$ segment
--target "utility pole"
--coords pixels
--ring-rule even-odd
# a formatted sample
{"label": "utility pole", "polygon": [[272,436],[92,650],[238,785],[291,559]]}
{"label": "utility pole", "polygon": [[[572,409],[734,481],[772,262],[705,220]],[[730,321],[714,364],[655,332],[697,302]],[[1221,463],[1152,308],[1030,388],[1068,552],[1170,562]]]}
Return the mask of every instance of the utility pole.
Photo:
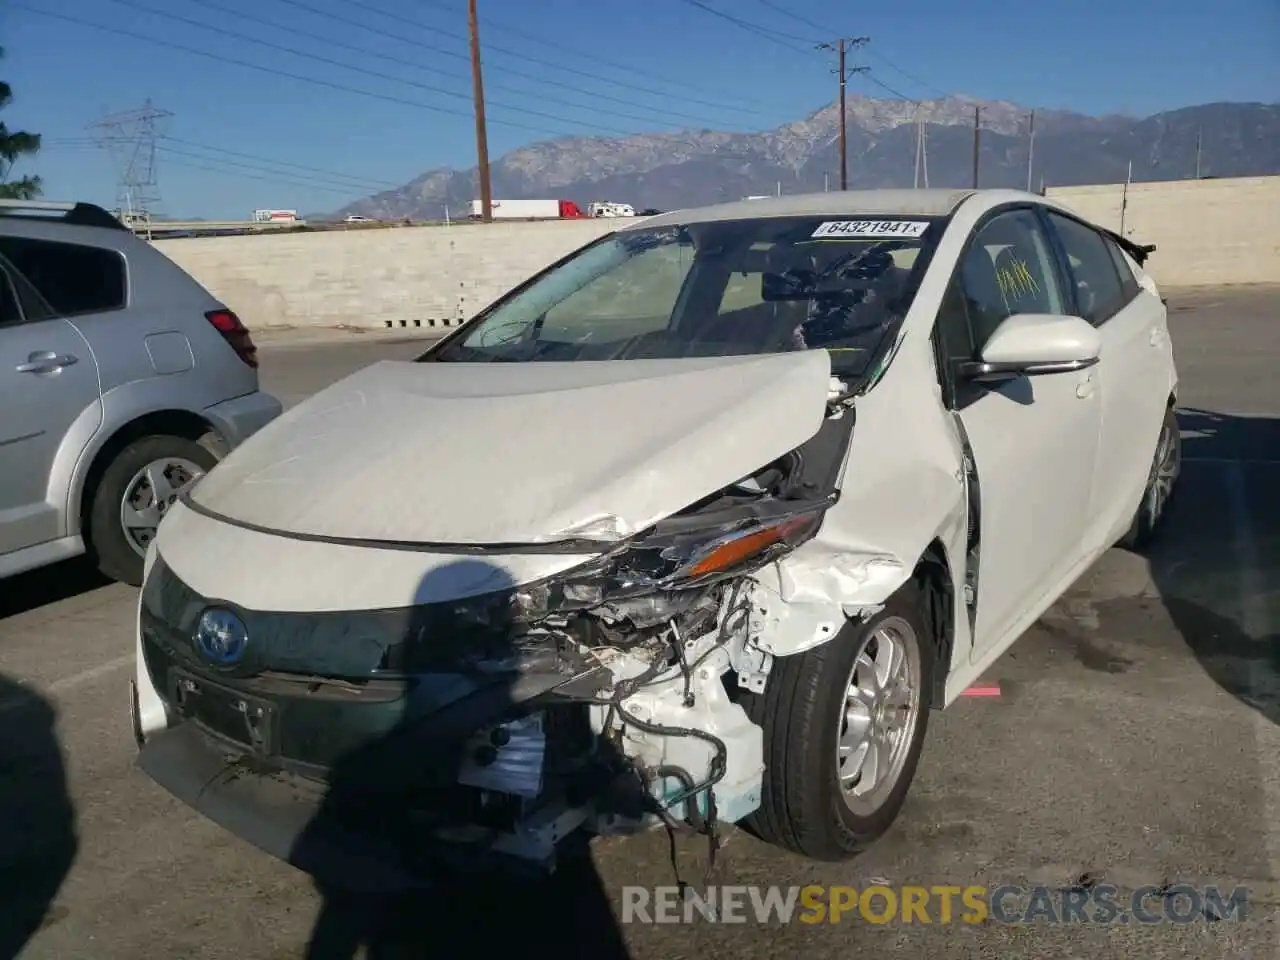
{"label": "utility pole", "polygon": [[974,189],[978,189],[979,183],[980,132],[980,107],[975,106],[974,111],[973,158],[972,184]]}
{"label": "utility pole", "polygon": [[929,190],[928,153],[928,132],[927,125],[922,121],[920,130],[921,138],[921,151],[923,182],[923,187]]}
{"label": "utility pole", "polygon": [[916,128],[914,177],[913,182],[913,188],[918,190],[921,170],[922,148],[922,136],[923,124],[918,112],[914,123]]}
{"label": "utility pole", "polygon": [[853,74],[867,72],[868,67],[862,66],[850,69],[846,67],[846,55],[848,50],[863,46],[870,41],[869,37],[840,38],[835,44],[825,43],[817,45],[817,49],[835,51],[838,57],[838,66],[835,72],[839,79],[839,142],[840,164],[840,190],[848,190],[847,175],[847,137],[846,90],[848,77]]}
{"label": "utility pole", "polygon": [[1034,156],[1035,122],[1035,112],[1033,109],[1030,114],[1029,140],[1026,191],[1030,194],[1032,187],[1032,176]]}
{"label": "utility pole", "polygon": [[477,0],[468,0],[468,14],[473,80],[473,92],[478,162],[478,173],[482,220],[488,222],[492,220],[492,207],[491,176],[488,152],[485,110],[478,27]]}
{"label": "utility pole", "polygon": [[1201,167],[1202,149],[1202,128],[1198,128],[1196,140],[1195,161],[1195,177],[1198,181],[1201,177],[1202,165]]}
{"label": "utility pole", "polygon": [[921,177],[923,173],[923,185],[926,190],[929,186],[927,160],[927,127],[922,104],[916,103],[916,149],[913,187],[918,189],[921,185]]}

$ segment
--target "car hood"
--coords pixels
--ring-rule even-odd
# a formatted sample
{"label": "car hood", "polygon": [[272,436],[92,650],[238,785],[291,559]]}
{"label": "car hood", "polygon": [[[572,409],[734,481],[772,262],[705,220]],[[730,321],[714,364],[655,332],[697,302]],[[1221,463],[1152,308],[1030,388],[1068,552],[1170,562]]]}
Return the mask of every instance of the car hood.
{"label": "car hood", "polygon": [[244,442],[193,489],[190,499],[197,510],[267,531],[339,540],[386,541],[483,546],[544,543],[579,538],[609,541],[630,535],[768,464],[811,437],[823,422],[831,365],[825,350],[748,357],[555,363],[377,363],[342,380],[282,415]]}

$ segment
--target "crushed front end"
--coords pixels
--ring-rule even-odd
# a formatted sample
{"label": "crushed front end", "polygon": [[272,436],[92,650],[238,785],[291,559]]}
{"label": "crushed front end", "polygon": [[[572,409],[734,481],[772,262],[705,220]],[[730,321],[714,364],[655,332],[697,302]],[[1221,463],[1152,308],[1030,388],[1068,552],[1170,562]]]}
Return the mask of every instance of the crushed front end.
{"label": "crushed front end", "polygon": [[[737,701],[743,689],[762,689],[770,655],[752,639],[753,608],[760,603],[752,573],[814,535],[832,498],[778,497],[766,485],[780,480],[777,470],[727,489],[618,546],[597,547],[596,559],[556,576],[467,597],[392,609],[337,612],[255,611],[193,590],[158,552],[152,558],[139,603],[139,667],[134,710],[143,771],[179,797],[240,836],[310,872],[352,878],[376,861],[383,878],[389,858],[409,880],[453,866],[554,867],[557,851],[573,836],[635,832],[666,823],[715,835],[716,823],[737,821],[759,806],[763,761],[762,731]],[[140,723],[139,689],[163,708],[163,722]],[[501,557],[480,554],[458,560],[458,565],[501,567]]]}

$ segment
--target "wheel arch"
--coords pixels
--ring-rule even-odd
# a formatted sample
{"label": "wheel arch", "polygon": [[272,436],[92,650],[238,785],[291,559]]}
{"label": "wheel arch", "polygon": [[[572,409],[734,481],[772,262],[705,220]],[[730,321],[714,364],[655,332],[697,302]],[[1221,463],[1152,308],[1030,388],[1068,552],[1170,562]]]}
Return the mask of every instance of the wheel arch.
{"label": "wheel arch", "polygon": [[94,495],[105,471],[118,454],[130,444],[144,437],[155,435],[174,436],[200,443],[208,448],[219,459],[225,455],[223,451],[224,440],[214,424],[199,414],[184,409],[160,409],[138,416],[118,426],[91,451],[86,451],[78,481],[70,492],[70,508],[67,514],[77,528],[69,532],[89,538],[88,518]]}
{"label": "wheel arch", "polygon": [[932,687],[929,693],[929,703],[933,709],[940,709],[945,701],[945,684],[950,671],[955,641],[955,625],[956,609],[953,573],[947,550],[941,538],[935,538],[925,549],[913,569],[911,581],[919,593],[921,604],[921,612],[932,648],[935,666]]}

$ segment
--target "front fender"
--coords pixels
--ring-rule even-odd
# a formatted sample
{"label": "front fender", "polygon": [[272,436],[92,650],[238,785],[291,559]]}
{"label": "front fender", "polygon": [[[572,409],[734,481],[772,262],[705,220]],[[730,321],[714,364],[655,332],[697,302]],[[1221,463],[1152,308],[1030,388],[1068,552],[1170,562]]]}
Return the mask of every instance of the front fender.
{"label": "front fender", "polygon": [[941,542],[947,558],[954,603],[952,663],[968,657],[971,633],[964,603],[968,510],[963,447],[953,417],[942,403],[930,355],[908,339],[882,382],[858,400],[856,425],[850,443],[840,501],[829,511],[816,538],[759,573],[755,591],[758,645],[775,655],[791,655],[812,648],[834,637],[847,619],[875,610],[910,580],[932,544]]}

